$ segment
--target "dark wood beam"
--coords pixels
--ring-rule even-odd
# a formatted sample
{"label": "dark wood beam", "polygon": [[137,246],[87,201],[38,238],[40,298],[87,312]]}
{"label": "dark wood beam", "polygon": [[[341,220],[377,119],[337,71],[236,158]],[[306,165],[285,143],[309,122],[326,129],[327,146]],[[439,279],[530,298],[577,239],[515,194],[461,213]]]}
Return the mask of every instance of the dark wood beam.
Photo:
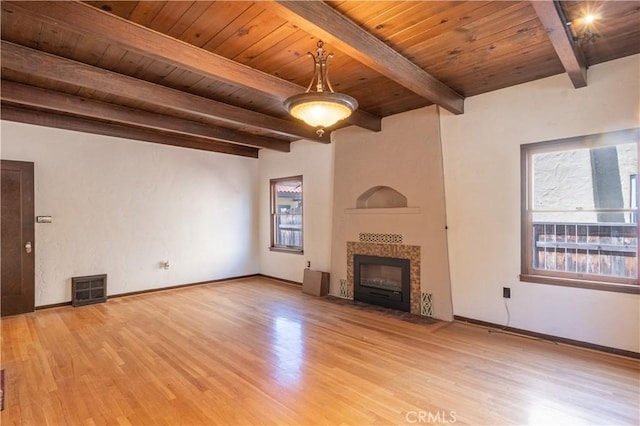
{"label": "dark wood beam", "polygon": [[70,116],[49,112],[24,108],[3,103],[1,107],[2,119],[17,122],[94,134],[116,137],[127,139],[201,150],[235,155],[254,158],[258,158],[258,149],[250,147],[173,134],[168,134],[156,131],[130,127],[118,124],[102,122],[84,118]]}
{"label": "dark wood beam", "polygon": [[390,47],[324,2],[320,1],[277,1],[270,4],[279,15],[308,32],[333,45],[350,56],[415,93],[455,114],[462,114],[464,110],[464,98],[452,89],[432,76]]}
{"label": "dark wood beam", "polygon": [[238,132],[230,129],[209,126],[199,123],[170,116],[156,114],[145,111],[89,99],[3,80],[1,84],[0,97],[3,101],[25,106],[39,108],[72,114],[88,118],[107,120],[121,124],[130,125],[151,129],[214,140],[271,149],[286,152],[290,151],[290,142],[281,140]]}
{"label": "dark wood beam", "polygon": [[560,60],[575,88],[579,88],[587,86],[587,67],[585,58],[583,53],[579,46],[573,41],[573,37],[566,24],[566,20],[562,11],[560,4],[552,0],[533,0],[531,3],[538,17],[545,29],[549,39]]}
{"label": "dark wood beam", "polygon": [[286,120],[259,113],[177,90],[142,80],[109,71],[8,42],[3,40],[1,44],[2,67],[24,73],[31,74],[78,86],[148,103],[179,111],[219,120],[232,124],[252,127],[258,129],[264,129],[283,136],[312,140],[325,143],[329,141],[316,135],[314,129],[302,123]]}
{"label": "dark wood beam", "polygon": [[[223,81],[230,84],[259,91],[268,96],[282,101],[288,97],[306,91],[303,87],[239,63],[116,16],[84,3],[76,2],[18,2],[2,1],[2,8],[6,11],[28,15],[47,23],[62,26],[81,35],[95,38],[142,55],[192,72],[196,74]],[[381,118],[362,110],[358,110],[345,122],[376,131],[381,130]]]}

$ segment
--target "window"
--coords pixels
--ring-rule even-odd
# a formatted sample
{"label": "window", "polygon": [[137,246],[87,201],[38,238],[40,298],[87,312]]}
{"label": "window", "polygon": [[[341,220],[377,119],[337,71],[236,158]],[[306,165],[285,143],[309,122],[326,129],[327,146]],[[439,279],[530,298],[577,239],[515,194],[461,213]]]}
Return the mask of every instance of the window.
{"label": "window", "polygon": [[638,145],[640,129],[622,131],[526,145],[521,147],[522,165],[522,269],[521,280],[526,281],[634,293],[640,293],[638,282],[638,246],[637,203]]}
{"label": "window", "polygon": [[303,195],[302,176],[297,176],[288,178],[272,179],[270,182],[271,198],[271,250],[292,252],[302,254],[303,252]]}
{"label": "window", "polygon": [[630,175],[630,193],[629,197],[630,203],[630,207],[636,211],[631,213],[631,223],[637,223],[637,219],[638,199],[637,194],[638,196],[637,179],[637,174]]}

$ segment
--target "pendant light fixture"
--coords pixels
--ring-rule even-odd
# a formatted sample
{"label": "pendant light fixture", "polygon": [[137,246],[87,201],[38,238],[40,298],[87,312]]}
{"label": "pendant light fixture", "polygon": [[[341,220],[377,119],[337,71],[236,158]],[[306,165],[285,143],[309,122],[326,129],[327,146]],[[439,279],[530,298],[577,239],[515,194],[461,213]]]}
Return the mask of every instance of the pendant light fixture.
{"label": "pendant light fixture", "polygon": [[[333,57],[333,52],[325,56],[324,44],[320,39],[317,44],[317,54],[307,53],[314,59],[314,73],[311,81],[305,93],[294,95],[286,99],[284,104],[290,114],[294,117],[302,120],[311,126],[318,127],[317,134],[321,137],[324,133],[324,129],[350,116],[353,111],[358,108],[358,103],[353,97],[343,94],[334,92],[328,78],[327,60]],[[315,84],[315,91],[310,91]]]}

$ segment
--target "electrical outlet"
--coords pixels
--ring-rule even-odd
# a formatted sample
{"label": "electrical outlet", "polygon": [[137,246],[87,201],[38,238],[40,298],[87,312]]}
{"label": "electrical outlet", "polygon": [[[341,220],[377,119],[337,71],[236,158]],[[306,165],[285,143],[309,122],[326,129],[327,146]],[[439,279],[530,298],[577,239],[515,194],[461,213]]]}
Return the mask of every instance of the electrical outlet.
{"label": "electrical outlet", "polygon": [[511,297],[510,287],[503,287],[503,298],[505,298],[507,299]]}

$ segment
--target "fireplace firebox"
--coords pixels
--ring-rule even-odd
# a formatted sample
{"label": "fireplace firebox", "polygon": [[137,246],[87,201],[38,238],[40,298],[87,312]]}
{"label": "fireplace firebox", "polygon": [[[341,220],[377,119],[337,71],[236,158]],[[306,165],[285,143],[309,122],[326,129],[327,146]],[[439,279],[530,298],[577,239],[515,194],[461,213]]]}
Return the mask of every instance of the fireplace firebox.
{"label": "fireplace firebox", "polygon": [[363,302],[410,312],[410,259],[361,255],[354,255],[354,299]]}

